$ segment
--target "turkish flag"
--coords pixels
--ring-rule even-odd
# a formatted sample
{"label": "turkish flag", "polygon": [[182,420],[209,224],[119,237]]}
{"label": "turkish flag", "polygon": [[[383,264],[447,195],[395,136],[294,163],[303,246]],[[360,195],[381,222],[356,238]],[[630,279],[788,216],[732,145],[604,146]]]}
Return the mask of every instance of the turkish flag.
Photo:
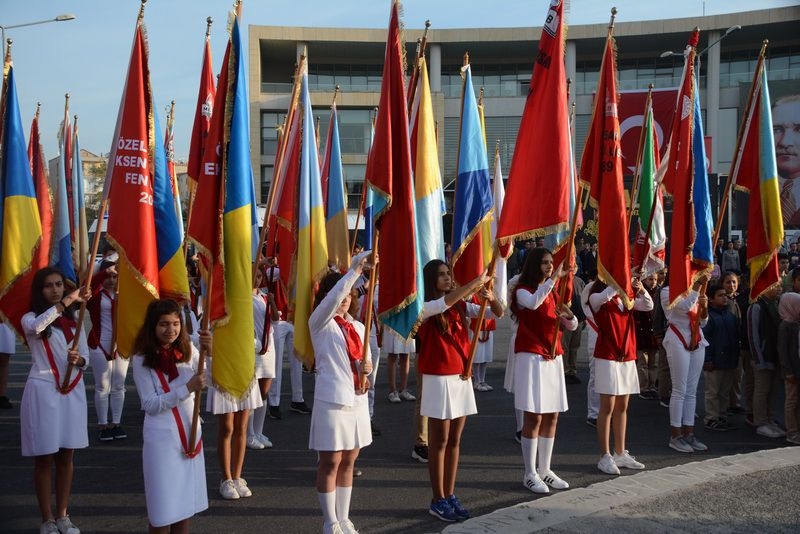
{"label": "turkish flag", "polygon": [[[630,175],[634,173],[640,138],[644,121],[645,104],[647,97],[647,90],[634,90],[632,91],[620,91],[618,112],[620,128],[623,169],[624,174]],[[654,122],[654,126],[659,142],[658,149],[660,154],[663,158],[666,145],[666,141],[669,137],[673,115],[677,100],[678,89],[673,87],[668,89],[653,89],[652,95]]]}

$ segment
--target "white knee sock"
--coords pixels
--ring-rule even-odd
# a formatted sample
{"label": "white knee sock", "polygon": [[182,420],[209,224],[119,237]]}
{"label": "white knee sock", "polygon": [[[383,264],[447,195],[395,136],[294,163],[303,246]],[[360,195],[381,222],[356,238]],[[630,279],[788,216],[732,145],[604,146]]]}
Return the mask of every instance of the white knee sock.
{"label": "white knee sock", "polygon": [[341,487],[337,485],[335,493],[335,502],[336,514],[338,521],[343,522],[349,520],[349,511],[352,492],[352,486]]}
{"label": "white knee sock", "polygon": [[330,526],[338,521],[336,513],[336,491],[332,492],[326,493],[318,493],[318,497],[323,516],[324,523],[326,526]]}
{"label": "white knee sock", "polygon": [[537,452],[537,438],[532,438],[532,439],[522,436],[521,441],[521,446],[525,469],[525,476],[531,476],[535,474],[534,465]]}
{"label": "white knee sock", "polygon": [[550,471],[551,458],[554,444],[554,438],[538,437],[538,463],[539,473],[544,473]]}
{"label": "white knee sock", "polygon": [[267,399],[264,399],[262,406],[253,410],[248,426],[249,431],[251,436],[263,434],[265,419],[268,407]]}

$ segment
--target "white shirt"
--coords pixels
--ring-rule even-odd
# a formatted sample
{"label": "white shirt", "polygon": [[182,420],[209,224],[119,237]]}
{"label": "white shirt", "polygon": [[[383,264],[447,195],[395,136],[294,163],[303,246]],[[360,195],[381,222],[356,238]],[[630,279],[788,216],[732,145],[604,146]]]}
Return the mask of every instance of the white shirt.
{"label": "white shirt", "polygon": [[[333,320],[337,310],[344,299],[349,293],[359,275],[353,269],[346,273],[328,293],[310,315],[308,323],[315,355],[317,373],[315,393],[315,398],[328,402],[352,407],[355,403],[355,388],[351,364],[347,351],[346,342],[342,328]],[[343,318],[353,325],[364,343],[364,326],[347,314]],[[369,343],[365,343],[366,358],[371,359]]]}
{"label": "white shirt", "polygon": [[[691,330],[688,312],[697,304],[699,297],[699,293],[692,288],[685,296],[677,298],[672,308],[669,308],[669,286],[662,287],[660,296],[663,309],[667,320],[669,324],[674,326],[680,333],[684,340],[688,343],[691,337]],[[700,347],[704,347],[709,345],[704,336],[702,329],[708,321],[708,317],[700,320]],[[671,329],[669,327],[667,333],[668,336]]]}
{"label": "white shirt", "polygon": [[[52,307],[37,316],[32,312],[27,313],[21,318],[21,323],[26,339],[31,351],[32,365],[28,377],[34,379],[53,381],[54,376],[44,344],[44,340],[41,336],[42,332],[58,318],[60,314],[56,306]],[[72,345],[67,343],[65,337],[60,329],[54,326],[50,330],[50,335],[47,340],[62,382],[68,365],[68,350]],[[89,361],[86,339],[82,329],[78,329],[80,336],[77,348],[78,352],[86,361],[86,367]],[[73,370],[72,380],[76,376]]]}
{"label": "white shirt", "polygon": [[[590,295],[589,300],[592,309],[599,310],[601,306],[614,299],[617,295],[616,290],[612,287],[607,287],[604,291]],[[651,297],[647,291],[644,291],[635,298],[633,309],[639,311],[649,311],[653,310],[654,304]],[[624,311],[624,305],[620,297],[615,301],[620,311]]]}
{"label": "white shirt", "polygon": [[[538,286],[534,293],[532,293],[526,289],[517,287],[516,290],[516,301],[519,306],[530,309],[535,310],[544,303],[555,286],[555,282],[550,278],[548,278]],[[578,319],[574,316],[570,319],[561,318],[561,324],[566,329],[572,331],[576,330],[578,326]]]}

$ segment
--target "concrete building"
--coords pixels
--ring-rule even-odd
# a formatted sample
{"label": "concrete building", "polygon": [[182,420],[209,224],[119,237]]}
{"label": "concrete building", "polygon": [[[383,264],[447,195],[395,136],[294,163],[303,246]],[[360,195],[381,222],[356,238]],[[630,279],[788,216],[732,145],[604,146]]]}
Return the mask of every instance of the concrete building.
{"label": "concrete building", "polygon": [[[618,52],[619,91],[644,90],[652,83],[657,89],[678,87],[683,67],[682,50],[693,27],[701,28],[700,90],[710,161],[712,204],[719,200],[717,184],[728,172],[746,96],[763,38],[769,40],[767,68],[773,97],[800,92],[800,6],[694,18],[628,22],[620,12],[615,28]],[[307,51],[312,104],[321,120],[321,134],[324,147],[330,104],[336,84],[342,88],[337,100],[343,158],[351,208],[357,206],[366,165],[372,110],[378,104],[387,29],[361,29],[249,26],[249,69],[252,155],[257,194],[264,203],[270,186],[277,142],[276,125],[282,122],[288,107],[294,66],[301,52]],[[430,82],[439,134],[439,157],[446,194],[453,189],[461,88],[460,69],[464,52],[469,52],[476,92],[484,87],[487,141],[491,149],[499,141],[504,172],[508,172],[542,26],[516,28],[430,29],[427,50]],[[608,24],[569,25],[566,46],[566,75],[573,80],[572,98],[576,104],[575,137],[576,155],[582,154]],[[412,59],[422,30],[404,29],[408,57]],[[731,224],[734,229],[745,224],[737,214],[738,199]],[[675,56],[660,57],[664,51],[677,51]]]}

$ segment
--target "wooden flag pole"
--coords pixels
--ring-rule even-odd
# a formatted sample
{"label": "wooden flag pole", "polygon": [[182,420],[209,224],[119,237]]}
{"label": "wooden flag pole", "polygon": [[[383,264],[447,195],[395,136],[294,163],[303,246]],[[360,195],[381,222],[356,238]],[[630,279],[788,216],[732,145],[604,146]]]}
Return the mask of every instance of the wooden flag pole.
{"label": "wooden flag pole", "polygon": [[[485,317],[489,300],[483,297],[478,316],[476,320],[467,360],[464,366],[464,373],[459,377],[464,381],[472,379],[472,367],[476,354],[481,330]],[[494,245],[493,250],[492,258],[488,267],[488,272],[489,280],[485,287],[491,291],[494,284],[494,277],[496,269],[496,262],[498,254],[498,247]]]}
{"label": "wooden flag pole", "polygon": [[[636,158],[629,205],[627,212],[626,239],[630,232],[633,215],[641,179],[641,166],[643,151],[643,146],[645,134],[644,123],[640,132],[639,144]],[[645,114],[652,105],[652,96],[653,84],[649,84],[645,108]]]}
{"label": "wooden flag pole", "polygon": [[364,304],[366,307],[364,323],[364,341],[361,362],[362,360],[359,382],[359,388],[362,393],[366,391],[367,387],[367,373],[364,372],[364,365],[369,347],[370,332],[373,320],[373,305],[375,285],[378,279],[377,275],[378,265],[375,261],[377,254],[380,232],[376,229],[374,235],[372,255],[372,259],[373,265],[370,274],[368,292]]}
{"label": "wooden flag pole", "polygon": [[288,129],[291,125],[296,111],[300,91],[301,75],[305,66],[306,55],[301,55],[299,64],[295,70],[295,76],[292,94],[289,109],[284,121],[283,135],[280,140],[278,151],[275,158],[275,163],[272,183],[271,184],[262,227],[256,252],[256,257],[254,258],[251,284],[255,285],[255,273],[262,258],[262,251],[269,228],[269,218],[274,205],[277,186],[282,171],[283,161],[283,157],[289,140]]}
{"label": "wooden flag pole", "polygon": [[[197,438],[198,430],[200,409],[202,394],[202,390],[198,390],[195,394],[194,399],[192,421],[187,450],[184,452],[187,454],[194,451]],[[205,331],[209,330],[211,306],[210,299],[211,292],[214,266],[214,262],[211,262],[207,271],[207,281],[206,286],[207,290],[203,298],[203,315],[200,328]],[[203,375],[205,370],[205,362],[209,348],[201,345],[196,375]]]}
{"label": "wooden flag pole", "polygon": [[430,20],[425,20],[425,27],[422,38],[418,39],[417,46],[417,51],[415,57],[413,69],[410,78],[408,90],[407,107],[409,113],[411,113],[413,103],[416,93],[416,87],[419,75],[419,60],[424,56],[427,43],[427,34],[431,24]]}

